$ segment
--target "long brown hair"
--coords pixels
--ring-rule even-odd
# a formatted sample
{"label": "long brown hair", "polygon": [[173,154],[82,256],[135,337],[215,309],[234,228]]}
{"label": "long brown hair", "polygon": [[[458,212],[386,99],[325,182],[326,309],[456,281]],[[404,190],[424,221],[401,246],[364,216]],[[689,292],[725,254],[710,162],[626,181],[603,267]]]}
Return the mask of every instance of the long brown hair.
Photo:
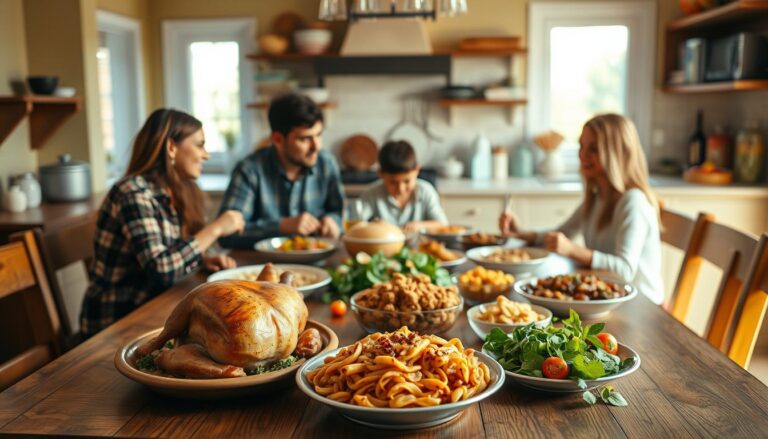
{"label": "long brown hair", "polygon": [[172,109],[158,109],[152,113],[136,136],[133,145],[131,158],[125,176],[134,176],[141,175],[161,187],[169,190],[172,202],[180,216],[182,236],[186,237],[202,229],[204,225],[204,194],[192,179],[182,179],[168,160],[167,148],[169,141],[179,144],[186,138],[202,128],[202,123],[194,117],[186,113]]}
{"label": "long brown hair", "polygon": [[[634,188],[640,189],[645,195],[651,205],[658,211],[658,203],[650,188],[648,166],[636,128],[630,120],[618,114],[601,114],[585,122],[584,129],[590,128],[595,135],[599,161],[615,194],[601,194],[604,198],[604,205],[598,223],[598,228],[602,228],[610,223],[618,197],[627,191]],[[588,215],[594,206],[597,198],[597,183],[592,180],[586,180],[584,185],[585,191],[584,215]]]}

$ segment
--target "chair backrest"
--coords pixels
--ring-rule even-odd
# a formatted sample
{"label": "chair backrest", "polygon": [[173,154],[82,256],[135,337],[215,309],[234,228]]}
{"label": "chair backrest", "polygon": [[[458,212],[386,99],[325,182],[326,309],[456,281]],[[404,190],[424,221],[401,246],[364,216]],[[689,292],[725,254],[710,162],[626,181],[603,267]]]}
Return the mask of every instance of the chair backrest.
{"label": "chair backrest", "polygon": [[[94,255],[93,241],[96,231],[96,218],[94,214],[85,220],[59,228],[53,231],[34,230],[34,236],[42,257],[43,265],[55,301],[65,338],[65,350],[75,346],[81,339],[77,323],[77,318],[85,291],[85,285],[80,289],[65,289],[59,281],[58,271],[76,262],[82,261],[88,269]],[[22,239],[21,234],[15,234],[10,237],[12,241]]]}
{"label": "chair backrest", "polygon": [[736,307],[736,322],[732,327],[732,340],[728,352],[729,357],[746,369],[749,365],[768,306],[768,235],[763,234],[760,239],[747,278],[745,282]]}
{"label": "chair backrest", "polygon": [[[4,332],[3,336],[22,340],[19,352],[4,351],[3,359],[0,363],[0,391],[8,387],[52,360],[59,354],[62,337],[60,321],[44,270],[39,252],[32,232],[23,232],[18,240],[0,247],[0,300],[4,300],[2,326],[14,326],[0,328]],[[16,316],[11,318],[4,318],[10,315]],[[7,346],[12,343],[2,343]]]}
{"label": "chair backrest", "polygon": [[698,217],[694,220],[682,214],[666,209],[661,209],[662,241],[685,252],[675,286],[670,297],[667,301],[665,307],[678,321],[685,322],[693,295],[703,258],[697,256],[707,224],[714,221],[714,216],[706,213],[699,213]]}

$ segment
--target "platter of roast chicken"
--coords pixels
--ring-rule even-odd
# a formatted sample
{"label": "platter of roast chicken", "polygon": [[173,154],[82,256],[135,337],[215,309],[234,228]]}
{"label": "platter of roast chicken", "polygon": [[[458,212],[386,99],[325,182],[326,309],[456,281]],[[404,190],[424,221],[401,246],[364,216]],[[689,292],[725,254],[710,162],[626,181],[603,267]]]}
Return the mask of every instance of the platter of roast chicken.
{"label": "platter of roast chicken", "polygon": [[[610,311],[637,296],[635,288],[616,277],[579,273],[537,277],[536,272],[545,272],[552,257],[545,249],[526,246],[525,242],[456,225],[421,230],[417,236],[408,236],[394,225],[379,221],[355,224],[338,240],[298,236],[266,239],[254,247],[272,262],[213,273],[206,282],[191,290],[170,313],[164,325],[127,343],[114,355],[118,372],[158,393],[184,399],[230,399],[297,386],[307,396],[329,406],[352,421],[379,428],[410,429],[439,425],[456,417],[466,408],[500,390],[506,378],[521,387],[547,393],[574,392],[604,391],[606,383],[635,372],[640,365],[640,355],[614,337],[605,323],[581,323],[605,317]],[[367,336],[341,348],[333,327],[311,319],[305,300],[329,302],[332,317],[351,311]],[[477,341],[443,337],[464,312],[469,325],[483,343],[480,351],[467,346]],[[326,260],[342,247],[347,255],[338,266],[326,267]],[[520,391],[520,387],[509,386],[501,391]]]}

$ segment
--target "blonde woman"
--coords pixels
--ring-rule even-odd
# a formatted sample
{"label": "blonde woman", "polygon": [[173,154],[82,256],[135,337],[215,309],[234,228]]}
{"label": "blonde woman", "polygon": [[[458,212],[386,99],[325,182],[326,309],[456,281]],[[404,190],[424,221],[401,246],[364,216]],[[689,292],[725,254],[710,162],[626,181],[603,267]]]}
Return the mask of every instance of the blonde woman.
{"label": "blonde woman", "polygon": [[[605,114],[594,117],[585,124],[579,142],[580,173],[584,182],[584,198],[582,203],[567,221],[554,231],[539,233],[521,230],[515,214],[505,213],[498,219],[502,234],[526,240],[530,244],[537,244],[593,269],[612,271],[634,285],[654,302],[660,305],[665,297],[661,280],[659,223],[657,202],[650,189],[647,164],[635,126],[631,121],[618,114]],[[584,236],[585,248],[572,241],[578,233]]]}

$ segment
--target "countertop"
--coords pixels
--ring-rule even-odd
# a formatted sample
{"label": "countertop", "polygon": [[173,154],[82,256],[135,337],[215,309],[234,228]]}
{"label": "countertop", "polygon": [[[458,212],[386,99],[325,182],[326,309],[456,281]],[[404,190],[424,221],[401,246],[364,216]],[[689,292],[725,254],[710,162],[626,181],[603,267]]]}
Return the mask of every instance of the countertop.
{"label": "countertop", "polygon": [[[521,178],[512,177],[505,180],[493,180],[481,181],[463,178],[459,179],[438,179],[437,186],[439,193],[444,196],[483,195],[490,196],[511,194],[516,195],[551,195],[577,193],[582,192],[582,185],[579,175],[565,175],[557,180],[549,180],[540,176]],[[653,175],[650,182],[655,192],[667,196],[679,195],[734,196],[768,197],[768,185],[752,186],[735,184],[724,186],[707,185],[690,183],[676,177]],[[203,175],[198,181],[202,189],[214,195],[223,193],[229,181],[229,175]],[[368,185],[354,185],[345,185],[345,191],[348,196],[358,196]]]}

